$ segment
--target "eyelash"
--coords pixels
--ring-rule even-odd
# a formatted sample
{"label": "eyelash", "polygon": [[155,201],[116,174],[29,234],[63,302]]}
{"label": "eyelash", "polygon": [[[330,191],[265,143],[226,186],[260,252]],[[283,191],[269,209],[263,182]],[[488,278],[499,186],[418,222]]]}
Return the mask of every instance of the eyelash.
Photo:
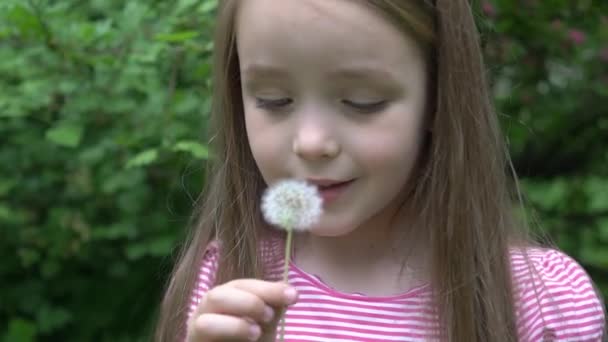
{"label": "eyelash", "polygon": [[386,107],[387,101],[384,100],[376,102],[368,103],[356,103],[348,100],[344,100],[341,102],[352,108],[356,111],[365,114],[369,114],[378,112],[382,110]]}
{"label": "eyelash", "polygon": [[[380,111],[386,107],[387,101],[382,100],[377,102],[369,103],[358,103],[351,101],[347,100],[343,100],[342,103],[347,105],[356,111],[360,113],[369,114],[374,113]],[[274,100],[269,100],[260,98],[256,98],[256,107],[258,108],[265,109],[271,111],[279,111],[293,102],[290,98],[286,98]]]}
{"label": "eyelash", "polygon": [[256,107],[259,108],[269,110],[278,110],[292,103],[292,100],[288,98],[284,98],[275,100],[271,100],[259,98],[256,98]]}

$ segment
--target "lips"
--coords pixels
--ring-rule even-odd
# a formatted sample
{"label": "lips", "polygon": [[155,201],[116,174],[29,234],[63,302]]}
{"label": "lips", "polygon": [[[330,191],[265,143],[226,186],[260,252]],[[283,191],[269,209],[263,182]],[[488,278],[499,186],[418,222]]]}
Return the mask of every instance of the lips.
{"label": "lips", "polygon": [[345,185],[351,181],[347,181],[345,182],[341,182],[325,185],[318,185],[318,187],[321,191],[322,190],[334,189],[339,187]]}
{"label": "lips", "polygon": [[335,201],[349,188],[348,186],[355,180],[353,179],[345,181],[333,180],[308,180],[309,183],[317,186],[325,205]]}
{"label": "lips", "polygon": [[308,183],[309,183],[316,186],[320,189],[328,189],[333,187],[337,187],[343,185],[352,181],[352,178],[351,180],[343,181],[338,180],[320,179],[307,179]]}

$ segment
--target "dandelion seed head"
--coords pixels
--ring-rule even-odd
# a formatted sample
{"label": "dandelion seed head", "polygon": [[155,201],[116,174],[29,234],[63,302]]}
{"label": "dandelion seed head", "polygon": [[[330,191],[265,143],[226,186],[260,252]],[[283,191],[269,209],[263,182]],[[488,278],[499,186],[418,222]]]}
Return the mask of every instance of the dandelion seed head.
{"label": "dandelion seed head", "polygon": [[303,181],[293,180],[284,180],[274,184],[267,189],[262,198],[262,210],[265,220],[269,223],[284,229],[305,230],[317,223],[322,213],[322,199],[316,186],[311,185]]}

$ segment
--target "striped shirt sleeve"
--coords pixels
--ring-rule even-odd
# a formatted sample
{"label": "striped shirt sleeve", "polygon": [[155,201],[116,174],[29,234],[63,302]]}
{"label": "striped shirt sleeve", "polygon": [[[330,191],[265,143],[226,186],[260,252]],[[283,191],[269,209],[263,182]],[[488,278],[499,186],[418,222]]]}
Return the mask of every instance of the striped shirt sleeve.
{"label": "striped shirt sleeve", "polygon": [[208,290],[213,287],[218,266],[219,254],[219,250],[217,242],[210,243],[205,252],[203,258],[197,271],[197,278],[190,298],[188,310],[188,321],[196,310],[201,300]]}
{"label": "striped shirt sleeve", "polygon": [[553,249],[544,251],[541,255],[532,257],[532,262],[537,273],[535,282],[526,289],[523,300],[521,328],[524,333],[524,341],[601,341],[606,328],[606,319],[602,301],[598,292],[594,289],[592,281],[583,268],[574,260],[562,252]]}

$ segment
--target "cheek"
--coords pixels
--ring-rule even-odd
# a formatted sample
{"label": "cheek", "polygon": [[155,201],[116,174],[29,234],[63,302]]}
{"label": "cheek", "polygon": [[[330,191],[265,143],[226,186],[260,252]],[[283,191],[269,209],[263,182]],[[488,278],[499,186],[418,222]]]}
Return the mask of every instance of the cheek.
{"label": "cheek", "polygon": [[386,125],[378,129],[376,134],[367,134],[367,137],[360,142],[359,149],[364,152],[364,164],[373,170],[388,174],[400,174],[407,173],[414,163],[421,148],[422,134],[424,133],[416,121],[410,124]]}
{"label": "cheek", "polygon": [[249,108],[246,104],[245,109],[245,123],[248,141],[254,155],[255,156],[266,148],[266,140],[262,138],[267,133],[268,127],[263,116],[259,112],[254,109]]}
{"label": "cheek", "polygon": [[253,157],[263,177],[267,181],[275,177],[274,172],[276,168],[277,161],[280,157],[284,143],[281,142],[281,133],[263,117],[263,113],[254,112],[247,112],[245,116],[248,141],[250,146]]}
{"label": "cheek", "polygon": [[418,143],[412,142],[405,142],[401,140],[396,142],[392,141],[383,143],[369,144],[370,151],[365,162],[368,166],[370,171],[375,173],[384,175],[394,180],[392,175],[398,175],[409,174],[414,165],[419,149]]}

